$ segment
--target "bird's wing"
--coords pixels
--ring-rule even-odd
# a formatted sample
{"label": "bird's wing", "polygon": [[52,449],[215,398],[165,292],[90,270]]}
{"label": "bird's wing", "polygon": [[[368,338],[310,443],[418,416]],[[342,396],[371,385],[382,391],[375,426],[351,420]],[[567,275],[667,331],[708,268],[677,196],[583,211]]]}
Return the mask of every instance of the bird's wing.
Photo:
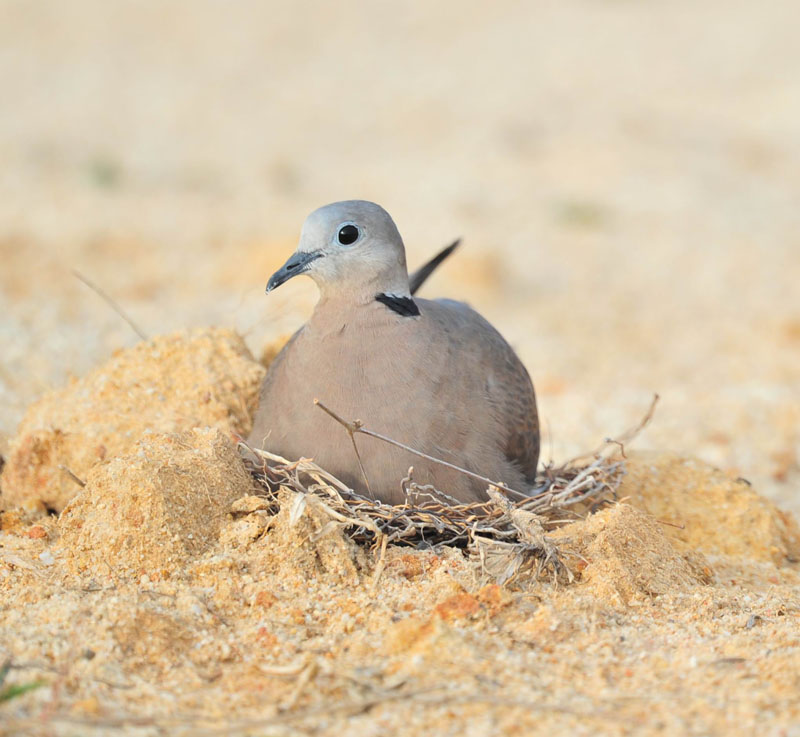
{"label": "bird's wing", "polygon": [[514,350],[491,324],[465,303],[447,299],[439,299],[434,302],[446,308],[451,315],[457,315],[459,342],[464,341],[464,335],[472,336],[469,342],[475,352],[471,370],[481,372],[486,378],[486,391],[505,432],[503,450],[505,457],[516,465],[531,484],[535,481],[540,449],[540,432],[534,388],[528,372]]}
{"label": "bird's wing", "polygon": [[503,414],[507,419],[508,434],[506,439],[505,456],[518,465],[526,478],[532,485],[535,481],[540,449],[540,431],[534,391],[529,374],[515,354],[513,365],[508,365],[504,375],[506,385],[502,397]]}

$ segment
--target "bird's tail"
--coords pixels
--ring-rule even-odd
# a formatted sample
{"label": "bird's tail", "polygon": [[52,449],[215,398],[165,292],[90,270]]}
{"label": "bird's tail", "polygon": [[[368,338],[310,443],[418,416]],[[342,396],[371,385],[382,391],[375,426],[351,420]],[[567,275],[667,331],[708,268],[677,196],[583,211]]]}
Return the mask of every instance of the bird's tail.
{"label": "bird's tail", "polygon": [[461,241],[459,238],[418,269],[411,274],[409,278],[410,293],[414,295],[435,269],[457,248]]}

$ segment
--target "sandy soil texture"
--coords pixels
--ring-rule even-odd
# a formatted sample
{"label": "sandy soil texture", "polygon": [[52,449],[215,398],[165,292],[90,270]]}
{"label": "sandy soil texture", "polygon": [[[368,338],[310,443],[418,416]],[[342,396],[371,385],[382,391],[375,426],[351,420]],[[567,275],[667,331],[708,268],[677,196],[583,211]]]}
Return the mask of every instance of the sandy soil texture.
{"label": "sandy soil texture", "polygon": [[[619,496],[625,501],[548,533],[545,544],[561,559],[560,568],[530,569],[500,586],[496,577],[509,565],[451,547],[421,550],[389,544],[385,553],[352,542],[340,518],[285,486],[274,509],[242,465],[231,436],[243,430],[240,410],[256,393],[249,377],[260,368],[225,330],[170,335],[122,352],[67,389],[47,394],[27,414],[1,479],[6,512],[0,513],[0,650],[9,685],[0,690],[0,734],[342,734],[561,733],[656,734],[667,733],[750,734],[757,722],[782,735],[797,724],[800,530],[793,518],[759,495],[745,480],[699,462],[659,453],[629,455]],[[209,386],[227,387],[204,419],[186,412],[185,394],[198,386],[198,376],[174,367],[203,365]],[[147,412],[114,413],[108,408],[156,395],[165,434]],[[59,518],[46,514],[58,470],[80,468],[61,492]],[[106,440],[104,457],[90,454],[115,420],[126,443],[119,447]]]}
{"label": "sandy soil texture", "polygon": [[[0,716],[25,720],[48,713],[77,719],[202,715],[211,731],[221,718],[272,719],[257,734],[419,731],[430,722],[443,734],[545,733],[704,734],[792,734],[797,725],[800,627],[790,519],[771,506],[800,513],[800,56],[797,3],[653,2],[346,3],[70,2],[8,0],[0,8],[0,454],[18,459],[27,431],[30,472],[17,462],[19,484],[53,492],[41,502],[59,509],[78,488],[49,462],[73,452],[81,478],[141,450],[155,465],[128,479],[97,476],[93,490],[147,488],[152,501],[176,478],[193,478],[188,458],[225,466],[227,433],[248,423],[248,397],[262,370],[249,359],[301,324],[316,298],[311,284],[296,280],[265,298],[264,281],[293,249],[303,217],[319,204],[348,197],[373,198],[394,214],[414,266],[456,235],[465,238],[461,251],[425,286],[425,295],[465,298],[489,318],[517,349],[535,381],[545,430],[544,460],[571,457],[636,422],[658,391],[660,407],[638,445],[659,449],[658,463],[631,469],[631,494],[658,481],[663,493],[638,506],[655,517],[603,517],[610,540],[593,548],[603,562],[621,545],[652,544],[684,574],[657,579],[635,566],[616,600],[589,575],[567,590],[537,581],[517,590],[495,589],[451,550],[436,554],[392,550],[379,597],[370,590],[374,558],[336,538],[333,551],[296,553],[298,539],[255,511],[228,516],[229,500],[245,490],[215,482],[213,533],[186,544],[193,515],[181,527],[170,504],[152,504],[171,557],[163,572],[114,578],[115,560],[71,565],[78,550],[97,548],[74,515],[68,532],[34,503],[6,510],[0,532],[0,654],[13,656],[7,684],[43,678],[48,686],[0,705]],[[163,352],[122,365],[114,352],[139,342],[133,330],[72,273],[75,269],[115,298],[149,337],[216,324],[244,336],[208,337],[202,367],[180,363],[172,386],[201,383],[208,398],[197,408],[188,391],[172,410],[141,417],[155,433],[148,451],[122,435],[102,404],[118,387],[87,383],[93,419],[51,408],[72,377],[117,377],[140,365],[144,384],[164,381]],[[127,384],[126,423],[148,404]],[[123,551],[136,549],[135,537],[105,543]],[[161,463],[170,467],[162,482],[145,482]],[[61,721],[65,735],[95,728]],[[335,699],[349,705],[342,713],[323,710]],[[589,547],[596,531],[573,534]],[[343,560],[341,572],[319,561]],[[299,722],[285,715],[309,709]]]}

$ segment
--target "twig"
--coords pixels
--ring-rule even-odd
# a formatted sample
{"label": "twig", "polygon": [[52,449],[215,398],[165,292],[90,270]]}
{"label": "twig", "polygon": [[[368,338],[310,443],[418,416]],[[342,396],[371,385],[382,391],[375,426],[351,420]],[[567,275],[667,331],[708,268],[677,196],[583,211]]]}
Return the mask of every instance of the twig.
{"label": "twig", "polygon": [[616,442],[627,443],[638,435],[649,423],[654,415],[657,403],[660,399],[660,395],[658,393],[654,393],[651,403],[645,415],[639,423],[634,427],[630,429],[621,436],[616,438]]}
{"label": "twig", "polygon": [[82,274],[76,269],[72,269],[73,275],[82,282],[104,300],[133,330],[142,340],[148,340],[147,336],[137,325],[127,313],[123,310],[121,306],[117,303],[99,287]]}
{"label": "twig", "polygon": [[281,710],[287,712],[293,708],[312,679],[317,672],[319,666],[316,660],[312,659],[307,664],[300,673],[294,688],[285,701],[281,705]]}
{"label": "twig", "polygon": [[640,422],[635,426],[626,431],[617,438],[605,438],[603,445],[588,453],[581,454],[572,458],[563,464],[565,467],[590,457],[595,457],[603,451],[605,447],[610,444],[619,445],[622,450],[622,457],[626,457],[624,451],[624,444],[628,443],[638,435],[649,423],[654,415],[655,409],[660,397],[658,393],[654,393],[651,403],[646,413]]}
{"label": "twig", "polygon": [[355,433],[361,433],[380,440],[411,453],[424,459],[443,466],[485,483],[489,486],[493,486],[505,492],[523,498],[527,498],[531,495],[522,493],[507,486],[448,462],[431,456],[393,439],[364,427],[359,419],[351,423],[346,421],[322,403],[319,399],[315,398],[314,403],[345,428],[352,438]]}
{"label": "twig", "polygon": [[260,664],[257,666],[259,671],[266,675],[280,677],[297,677],[307,668],[311,661],[307,655],[303,655],[296,662],[285,665],[275,665],[275,666]]}
{"label": "twig", "polygon": [[364,468],[360,454],[355,439],[355,434],[359,432],[369,433],[361,428],[363,424],[358,418],[351,423],[345,421],[319,402],[317,399],[314,399],[314,403],[324,410],[344,427],[350,438],[358,463],[361,472],[365,482],[366,486],[371,498],[374,498],[370,485],[368,477]]}
{"label": "twig", "polygon": [[386,551],[389,539],[388,535],[384,534],[382,536],[379,559],[376,566],[370,590],[370,593],[374,593],[376,590],[385,566]]}
{"label": "twig", "polygon": [[656,521],[662,524],[678,529],[683,530],[685,529],[685,525],[675,523],[660,519],[657,518]]}
{"label": "twig", "polygon": [[70,468],[63,464],[59,464],[59,469],[63,471],[77,484],[82,488],[86,486],[86,482],[76,475]]}

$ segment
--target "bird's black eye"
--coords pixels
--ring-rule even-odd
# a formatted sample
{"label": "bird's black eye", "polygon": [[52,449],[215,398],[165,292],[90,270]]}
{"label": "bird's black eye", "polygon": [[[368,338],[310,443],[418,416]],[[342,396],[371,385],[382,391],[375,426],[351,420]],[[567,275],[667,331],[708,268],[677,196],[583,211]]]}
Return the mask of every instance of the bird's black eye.
{"label": "bird's black eye", "polygon": [[353,224],[345,224],[339,230],[337,236],[338,243],[341,245],[351,245],[359,239],[361,233],[358,227]]}

